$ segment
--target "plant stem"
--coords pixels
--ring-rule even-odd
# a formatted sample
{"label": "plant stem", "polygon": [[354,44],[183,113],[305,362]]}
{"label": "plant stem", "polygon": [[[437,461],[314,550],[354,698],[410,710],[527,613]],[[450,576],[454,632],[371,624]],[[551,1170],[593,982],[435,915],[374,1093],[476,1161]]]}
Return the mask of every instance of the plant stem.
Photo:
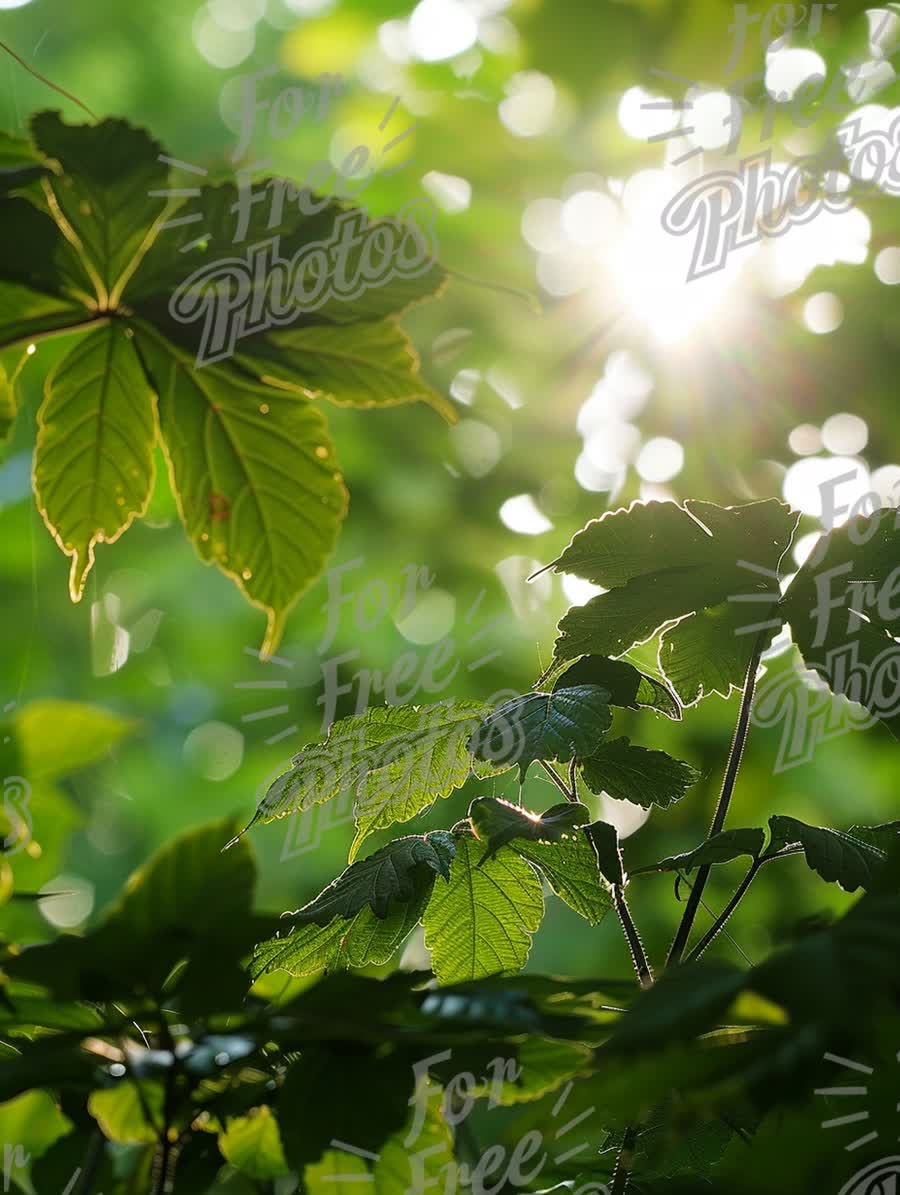
{"label": "plant stem", "polygon": [[612,1180],[612,1185],[610,1189],[610,1195],[624,1195],[629,1181],[637,1137],[637,1129],[629,1126],[625,1131],[622,1144],[618,1154]]}
{"label": "plant stem", "polygon": [[158,1157],[159,1168],[153,1195],[165,1195],[169,1187],[169,1173],[172,1161],[172,1143],[170,1139],[170,1132],[173,1116],[176,1075],[176,1060],[174,1045],[164,1011],[160,1006],[158,1010],[161,1044],[172,1055],[172,1062],[166,1074],[163,1107],[163,1127],[160,1137],[160,1149]]}
{"label": "plant stem", "polygon": [[725,908],[704,936],[687,956],[687,961],[693,961],[698,959],[723,929],[725,925],[742,900],[763,864],[757,858],[751,865],[747,873]]}
{"label": "plant stem", "polygon": [[756,876],[764,864],[799,852],[797,847],[789,847],[773,854],[765,855],[754,860],[744,878],[727,905],[711,927],[689,954],[687,961],[693,961],[700,957],[723,929],[745,895]]}
{"label": "plant stem", "polygon": [[[613,901],[631,954],[634,967],[642,988],[649,988],[653,983],[653,975],[636,926],[630,912],[624,893],[622,885],[617,884],[612,887]],[[626,1128],[622,1143],[617,1156],[610,1195],[624,1195],[628,1184],[637,1136],[637,1127],[631,1125]]]}
{"label": "plant stem", "polygon": [[88,1195],[92,1189],[97,1170],[103,1158],[105,1143],[105,1138],[100,1130],[96,1129],[90,1136],[80,1174],[76,1184],[72,1189],[72,1195]]}
{"label": "plant stem", "polygon": [[614,885],[612,889],[613,901],[622,926],[625,937],[631,953],[635,970],[642,987],[646,988],[653,984],[653,975],[636,926],[632,917],[621,885]]}
{"label": "plant stem", "polygon": [[[709,833],[710,837],[721,832],[724,827],[737,778],[747,737],[757,673],[768,631],[762,630],[755,640],[746,672],[742,698],[722,788]],[[679,965],[687,946],[705,886],[712,867],[708,864],[700,868],[670,950],[666,966]]]}
{"label": "plant stem", "polygon": [[539,762],[543,768],[563,794],[567,801],[577,803],[577,796],[569,788],[553,767],[545,761],[541,760]]}
{"label": "plant stem", "polygon": [[74,103],[84,111],[95,121],[99,122],[99,117],[79,99],[39,73],[5,43],[0,42],[0,48],[11,57],[31,75],[65,98]]}

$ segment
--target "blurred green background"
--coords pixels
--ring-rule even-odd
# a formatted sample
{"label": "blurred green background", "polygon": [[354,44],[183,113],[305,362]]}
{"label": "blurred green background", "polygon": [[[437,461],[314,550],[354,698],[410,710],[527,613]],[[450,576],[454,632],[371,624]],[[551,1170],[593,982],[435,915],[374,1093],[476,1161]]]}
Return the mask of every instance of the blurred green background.
{"label": "blurred green background", "polygon": [[[66,344],[44,343],[20,372],[23,412],[0,460],[0,569],[4,599],[1,702],[8,714],[46,696],[93,703],[141,721],[105,762],[65,782],[66,801],[33,803],[35,849],[12,859],[19,888],[67,888],[73,897],[1,915],[3,933],[30,942],[94,918],[137,864],[178,831],[228,813],[248,820],[264,781],[323,728],[323,694],[341,686],[336,715],[385,698],[380,680],[409,652],[408,701],[529,689],[550,658],[556,621],[570,603],[590,597],[583,584],[548,574],[526,583],[588,519],[638,498],[702,498],[726,504],[779,495],[804,511],[803,537],[822,529],[819,486],[840,476],[839,505],[871,490],[895,505],[900,468],[898,370],[900,219],[889,187],[839,217],[824,215],[778,239],[737,250],[714,278],[685,283],[689,244],[661,233],[658,207],[675,177],[697,177],[769,148],[776,163],[825,147],[855,107],[874,128],[887,128],[897,96],[890,56],[896,29],[851,1],[765,53],[766,6],[758,4],[738,69],[730,73],[735,6],[708,0],[423,0],[417,6],[384,0],[83,0],[0,0],[0,38],[35,69],[103,115],[116,114],[149,128],[171,155],[224,178],[233,175],[241,78],[276,68],[256,83],[262,98],[327,73],[346,83],[328,113],[277,139],[261,114],[243,166],[269,161],[273,170],[301,180],[314,162],[414,130],[390,151],[363,202],[379,214],[426,194],[437,204],[440,257],[455,275],[446,295],[407,316],[428,380],[456,403],[460,420],[451,428],[426,407],[327,412],[352,505],[331,569],[296,606],[276,661],[258,660],[263,621],[222,575],[199,564],[179,527],[163,469],[150,514],[113,547],[101,547],[82,604],[68,603],[64,560],[31,501],[29,471],[40,382]],[[840,827],[897,817],[896,746],[880,726],[822,742],[800,766],[774,771],[783,727],[754,728],[731,817],[734,825],[762,824],[773,811]],[[704,778],[679,806],[640,825],[633,809],[605,807],[632,834],[626,859],[635,866],[693,846],[705,836],[738,706],[713,696],[675,725],[648,713],[620,715],[620,732],[694,763]],[[320,822],[254,828],[264,907],[299,907],[344,866],[353,827]],[[848,898],[810,882],[800,862],[764,872],[720,949],[760,959],[777,936]],[[626,951],[611,920],[595,931],[553,899],[528,966],[564,974],[628,974]],[[70,121],[84,113],[0,54],[0,127],[22,134],[33,111],[61,107]],[[657,955],[677,919],[669,877],[647,877],[632,886],[633,912]],[[802,121],[769,99],[821,71],[842,103],[804,106]],[[505,784],[474,783],[410,827],[452,825],[475,794],[509,792]],[[734,884],[731,868],[717,868],[705,899],[718,911]],[[537,771],[527,780],[525,803],[544,809],[556,793]],[[411,691],[437,650],[432,690]],[[789,650],[767,662],[771,671],[798,667]],[[386,132],[378,127],[397,95],[401,100]],[[408,577],[428,577],[407,602]]]}

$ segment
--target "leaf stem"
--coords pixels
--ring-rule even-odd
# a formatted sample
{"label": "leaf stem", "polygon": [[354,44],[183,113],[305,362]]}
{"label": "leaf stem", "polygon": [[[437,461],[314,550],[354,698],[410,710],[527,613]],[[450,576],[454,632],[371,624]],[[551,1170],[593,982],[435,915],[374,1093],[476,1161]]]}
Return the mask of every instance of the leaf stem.
{"label": "leaf stem", "polygon": [[[767,634],[767,630],[761,630],[755,640],[746,671],[742,699],[721,791],[710,829],[709,838],[723,831],[740,767],[747,737],[758,669]],[[679,964],[687,946],[697,913],[701,905],[702,895],[711,870],[711,865],[707,864],[699,869],[666,963],[667,967]]]}
{"label": "leaf stem", "polygon": [[565,782],[548,762],[540,759],[539,763],[559,789],[568,802],[577,803],[577,797],[575,793],[569,789]]}

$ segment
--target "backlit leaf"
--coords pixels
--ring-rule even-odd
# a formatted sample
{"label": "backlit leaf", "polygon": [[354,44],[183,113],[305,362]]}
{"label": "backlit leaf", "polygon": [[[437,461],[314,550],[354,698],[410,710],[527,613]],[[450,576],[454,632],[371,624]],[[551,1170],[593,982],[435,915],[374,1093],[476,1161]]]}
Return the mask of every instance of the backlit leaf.
{"label": "backlit leaf", "polygon": [[541,885],[535,870],[507,846],[481,866],[487,852],[486,845],[469,836],[461,836],[457,841],[457,853],[451,866],[449,883],[436,883],[423,919],[427,946],[431,949],[434,971],[441,984],[514,973],[524,967],[531,945],[531,936],[539,926],[543,913]]}
{"label": "backlit leaf", "polygon": [[147,509],[156,476],[153,453],[156,434],[153,398],[127,330],[117,322],[112,322],[82,336],[48,377],[46,399],[39,412],[39,427],[34,465],[35,495],[45,522],[64,553],[72,558],[69,587],[73,601],[80,600],[98,542],[112,543]]}
{"label": "backlit leaf", "polygon": [[245,1116],[229,1120],[225,1132],[220,1134],[218,1139],[219,1149],[226,1160],[238,1171],[254,1182],[268,1182],[288,1173],[288,1167],[284,1157],[278,1123],[268,1105],[253,1109]]}
{"label": "backlit leaf", "polygon": [[[553,565],[556,571],[576,574],[608,590],[568,612],[561,621],[554,655],[558,662],[586,654],[616,657],[647,641],[669,621],[736,599],[746,616],[739,630],[771,620],[780,595],[777,582],[779,562],[790,543],[798,516],[775,499],[726,509],[710,503],[688,500],[683,504],[649,502],[606,514],[580,531]],[[681,691],[688,691],[697,683],[682,672]],[[729,641],[735,633],[734,626],[724,628]],[[730,641],[723,648],[727,656],[733,651]]]}
{"label": "backlit leaf", "polygon": [[319,575],[335,544],[347,507],[347,495],[321,413],[307,401],[263,386],[229,366],[207,366],[197,371],[183,353],[144,324],[138,334],[139,348],[158,397],[161,429],[182,522],[201,560],[215,564],[233,580],[251,602],[267,613],[268,625],[262,652],[271,653],[277,647],[289,609]]}
{"label": "backlit leaf", "polygon": [[429,706],[370,707],[364,715],[334,722],[324,743],[307,746],[294,758],[291,770],[276,779],[261,801],[253,820],[269,821],[343,796],[352,800],[358,829],[350,854],[352,861],[365,838],[376,830],[409,819],[440,797],[445,797],[467,780],[472,760],[466,743],[488,709],[482,702],[448,701]]}

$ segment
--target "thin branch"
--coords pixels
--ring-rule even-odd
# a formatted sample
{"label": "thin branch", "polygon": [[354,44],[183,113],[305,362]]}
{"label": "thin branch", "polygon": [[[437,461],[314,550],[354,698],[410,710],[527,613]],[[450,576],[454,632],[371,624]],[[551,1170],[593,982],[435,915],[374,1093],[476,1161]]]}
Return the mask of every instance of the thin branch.
{"label": "thin branch", "polygon": [[545,761],[540,760],[539,763],[559,789],[567,801],[577,803],[577,796],[571,791],[553,767]]}
{"label": "thin branch", "polygon": [[745,896],[762,865],[760,859],[755,859],[752,863],[744,878],[723,911],[700,941],[687,956],[687,961],[693,961],[698,959],[723,929],[725,925]]}
{"label": "thin branch", "polygon": [[73,1195],[90,1195],[99,1166],[103,1159],[106,1140],[98,1127],[91,1134],[89,1138],[82,1167],[76,1173],[75,1184],[65,1189]]}
{"label": "thin branch", "polygon": [[176,1076],[176,1057],[174,1044],[164,1010],[159,1006],[160,1035],[163,1047],[171,1054],[172,1062],[166,1074],[163,1107],[164,1126],[160,1141],[160,1150],[158,1158],[159,1169],[153,1195],[164,1195],[169,1189],[169,1174],[172,1162],[172,1143],[170,1139],[170,1131],[172,1126]]}
{"label": "thin branch", "polygon": [[[749,966],[753,966],[753,962],[734,937],[729,933],[726,928],[721,931],[735,949]],[[712,921],[717,920],[717,915],[704,899],[700,905]],[[685,883],[689,890],[693,887],[690,882],[684,874],[678,872],[678,881]]]}
{"label": "thin branch", "polygon": [[755,859],[741,883],[728,903],[713,925],[688,955],[687,962],[698,959],[724,928],[727,922],[743,899],[756,876],[764,864],[801,852],[802,848],[788,847],[780,851]]}
{"label": "thin branch", "polygon": [[[757,674],[763,649],[769,632],[763,630],[758,635],[754,643],[746,673],[742,699],[722,788],[709,833],[709,838],[723,831],[731,800],[739,771],[748,732]],[[680,963],[689,940],[705,886],[712,867],[708,864],[700,868],[670,950],[666,965],[671,966]]]}
{"label": "thin branch", "polygon": [[612,889],[613,900],[632,958],[635,970],[642,987],[646,988],[653,984],[653,975],[636,926],[632,917],[621,885],[614,885]]}
{"label": "thin branch", "polygon": [[31,75],[61,95],[75,104],[88,114],[93,120],[99,122],[99,117],[79,99],[39,73],[6,44],[0,41],[0,48],[8,54]]}
{"label": "thin branch", "polygon": [[[612,888],[613,901],[631,954],[634,967],[642,988],[649,988],[653,983],[653,975],[636,926],[630,912],[624,893],[622,885],[614,884]],[[629,1125],[625,1131],[622,1144],[618,1152],[610,1191],[610,1195],[624,1195],[629,1181],[638,1131],[637,1126]]]}
{"label": "thin branch", "polygon": [[610,1195],[623,1195],[626,1191],[631,1172],[637,1138],[637,1129],[630,1125],[625,1131],[622,1145],[619,1150],[613,1175]]}

